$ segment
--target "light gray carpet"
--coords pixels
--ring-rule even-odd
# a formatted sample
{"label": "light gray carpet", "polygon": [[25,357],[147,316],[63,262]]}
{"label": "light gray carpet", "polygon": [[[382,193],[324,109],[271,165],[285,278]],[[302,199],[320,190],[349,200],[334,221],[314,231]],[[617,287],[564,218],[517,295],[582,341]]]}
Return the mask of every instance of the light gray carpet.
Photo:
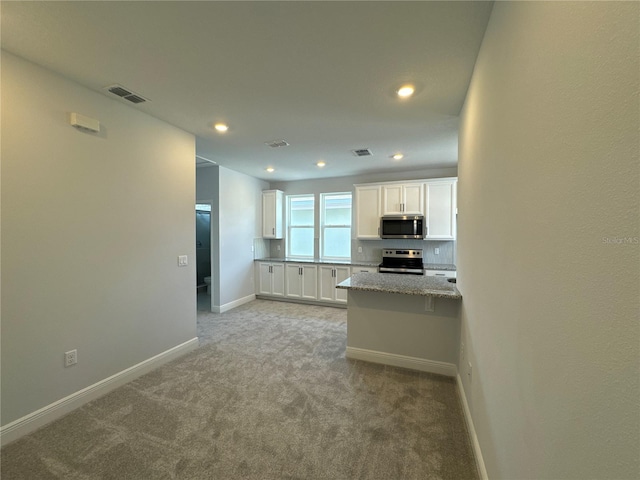
{"label": "light gray carpet", "polygon": [[146,375],[85,406],[46,427],[2,449],[2,479],[333,479],[478,479],[454,379],[345,359],[346,310],[257,300],[223,314],[198,313],[201,348]]}

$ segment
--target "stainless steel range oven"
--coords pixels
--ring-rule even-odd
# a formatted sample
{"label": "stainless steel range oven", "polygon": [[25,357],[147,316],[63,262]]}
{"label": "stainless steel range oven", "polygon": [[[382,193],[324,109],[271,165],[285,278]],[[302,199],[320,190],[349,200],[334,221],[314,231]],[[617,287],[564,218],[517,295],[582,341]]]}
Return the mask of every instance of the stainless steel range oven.
{"label": "stainless steel range oven", "polygon": [[394,273],[405,274],[424,275],[423,260],[423,253],[422,249],[383,249],[383,258],[378,270],[381,273]]}

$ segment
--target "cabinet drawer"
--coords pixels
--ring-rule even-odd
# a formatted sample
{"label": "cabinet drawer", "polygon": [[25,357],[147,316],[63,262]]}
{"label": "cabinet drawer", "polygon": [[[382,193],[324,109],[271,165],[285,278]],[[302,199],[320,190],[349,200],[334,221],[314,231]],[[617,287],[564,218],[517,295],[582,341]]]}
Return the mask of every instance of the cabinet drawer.
{"label": "cabinet drawer", "polygon": [[447,278],[456,278],[456,271],[438,270],[425,270],[425,275],[428,276],[435,276]]}

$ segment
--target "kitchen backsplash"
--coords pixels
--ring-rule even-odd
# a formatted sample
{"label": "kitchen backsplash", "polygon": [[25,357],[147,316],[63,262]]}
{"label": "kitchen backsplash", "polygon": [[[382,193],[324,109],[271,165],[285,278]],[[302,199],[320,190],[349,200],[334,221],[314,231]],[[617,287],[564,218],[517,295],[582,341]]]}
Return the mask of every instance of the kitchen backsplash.
{"label": "kitchen backsplash", "polygon": [[[435,241],[391,239],[379,240],[362,240],[352,239],[351,254],[352,261],[361,261],[378,263],[382,261],[382,249],[391,248],[423,249],[423,263],[448,264],[456,264],[455,254],[456,241]],[[285,240],[272,240],[257,238],[254,241],[254,258],[285,258]],[[315,247],[318,252],[318,239],[315,239]],[[435,248],[439,248],[439,255],[435,254]],[[362,252],[357,251],[361,248]]]}
{"label": "kitchen backsplash", "polygon": [[254,248],[254,259],[258,259],[270,257],[270,244],[271,240],[262,238],[254,238],[253,244]]}
{"label": "kitchen backsplash", "polygon": [[[352,242],[352,261],[382,262],[382,250],[388,248],[423,249],[423,263],[448,264],[456,264],[455,260],[456,241],[434,241],[393,239],[377,240],[360,240],[354,239]],[[435,248],[439,248],[439,255],[435,254]],[[358,252],[361,247],[362,253]]]}

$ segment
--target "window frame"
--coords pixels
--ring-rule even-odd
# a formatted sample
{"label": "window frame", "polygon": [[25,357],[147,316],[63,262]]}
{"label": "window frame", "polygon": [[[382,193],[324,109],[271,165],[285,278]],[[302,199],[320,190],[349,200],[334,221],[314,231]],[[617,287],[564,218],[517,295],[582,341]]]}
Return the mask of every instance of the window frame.
{"label": "window frame", "polygon": [[[333,260],[340,261],[351,260],[351,246],[353,223],[353,192],[348,191],[344,192],[330,192],[320,193],[319,209],[320,213],[319,238],[319,257],[324,260]],[[350,200],[350,216],[348,224],[326,224],[326,209],[325,200],[327,197],[338,196],[344,196],[348,195]],[[349,228],[349,233],[348,256],[332,256],[324,255],[324,250],[325,246],[324,242],[325,236],[325,230],[335,228]]]}
{"label": "window frame", "polygon": [[[287,232],[286,245],[286,256],[291,258],[306,259],[313,259],[315,256],[315,240],[316,224],[315,211],[316,203],[315,194],[294,194],[292,195],[286,195],[286,228]],[[291,225],[291,200],[296,198],[311,198],[313,202],[313,206],[312,210],[313,214],[313,220],[311,225]],[[311,255],[295,255],[291,253],[291,234],[292,228],[297,229],[312,229],[312,236]]]}

